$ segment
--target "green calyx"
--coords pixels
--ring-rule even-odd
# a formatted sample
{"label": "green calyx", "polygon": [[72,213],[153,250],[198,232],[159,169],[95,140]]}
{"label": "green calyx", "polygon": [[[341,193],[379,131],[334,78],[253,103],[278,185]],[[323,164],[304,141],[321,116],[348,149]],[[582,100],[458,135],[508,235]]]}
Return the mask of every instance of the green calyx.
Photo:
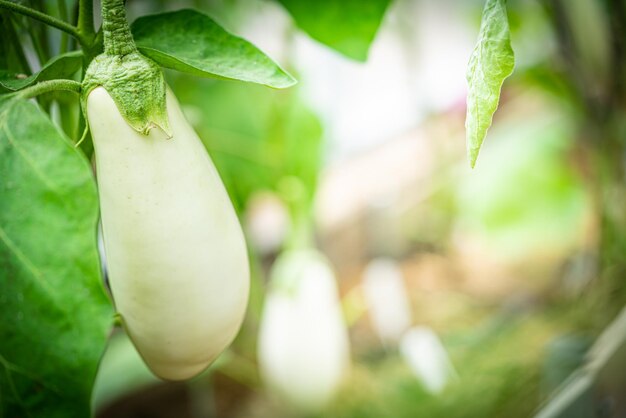
{"label": "green calyx", "polygon": [[91,91],[97,87],[101,86],[105,88],[116,104],[122,116],[134,130],[147,135],[152,128],[160,128],[168,137],[172,136],[166,109],[166,85],[162,71],[158,65],[135,50],[127,55],[109,55],[105,52],[94,59],[88,67],[83,83],[81,98],[82,108],[86,114],[87,99]]}
{"label": "green calyx", "polygon": [[116,104],[122,116],[134,130],[147,135],[152,128],[160,128],[168,137],[172,137],[166,107],[166,84],[162,70],[156,63],[139,53],[134,43],[125,14],[124,0],[102,0],[102,8],[104,43],[104,52],[93,59],[86,71],[82,86],[81,105],[87,121],[87,99],[92,90],[101,86],[107,91]]}

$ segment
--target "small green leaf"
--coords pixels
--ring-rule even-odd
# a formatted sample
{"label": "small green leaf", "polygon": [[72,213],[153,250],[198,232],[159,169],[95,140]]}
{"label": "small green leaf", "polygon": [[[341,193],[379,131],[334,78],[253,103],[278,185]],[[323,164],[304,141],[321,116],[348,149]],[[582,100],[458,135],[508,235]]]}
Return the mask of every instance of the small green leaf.
{"label": "small green leaf", "polygon": [[131,28],[139,51],[165,67],[203,77],[212,77],[257,83],[276,88],[286,88],[296,83],[291,76],[256,47],[245,40],[229,33],[208,16],[195,10],[186,9],[177,11],[141,17],[134,22]]}
{"label": "small green leaf", "polygon": [[371,44],[377,32],[391,0],[344,0],[340,1],[334,0],[278,0],[290,13],[298,27],[309,34],[312,38],[332,48],[350,58],[360,61],[366,61]]}
{"label": "small green leaf", "polygon": [[505,4],[507,0],[487,0],[483,12],[481,26],[477,44],[470,58],[467,73],[467,79],[469,88],[467,98],[466,133],[469,161],[472,169],[475,165],[479,151],[488,130],[491,125],[493,115],[497,109],[502,85],[505,79],[513,72],[514,64],[514,55],[511,45],[509,28]]}
{"label": "small green leaf", "polygon": [[4,72],[0,73],[0,92],[7,91],[16,91],[29,86],[37,82],[61,78],[66,79],[70,78],[81,68],[83,56],[81,51],[74,51],[60,55],[52,59],[44,65],[40,71],[27,77],[11,74]]}
{"label": "small green leaf", "polygon": [[97,192],[89,163],[72,145],[33,102],[14,98],[0,101],[0,417],[84,418],[90,416],[90,394],[113,317],[112,308],[102,288],[96,242],[96,228],[98,216]]}

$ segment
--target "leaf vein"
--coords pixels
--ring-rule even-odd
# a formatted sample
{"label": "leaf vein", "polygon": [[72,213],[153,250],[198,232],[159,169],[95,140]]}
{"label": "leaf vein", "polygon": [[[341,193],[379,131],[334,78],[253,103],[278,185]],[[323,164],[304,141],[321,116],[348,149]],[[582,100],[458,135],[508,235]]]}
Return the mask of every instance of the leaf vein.
{"label": "leaf vein", "polygon": [[42,273],[37,267],[18,247],[10,238],[4,229],[0,225],[0,240],[5,243],[6,247],[14,254],[27,269],[36,280],[42,288],[49,292],[51,296],[54,300],[54,290],[50,286],[45,280]]}
{"label": "leaf vein", "polygon": [[10,131],[9,131],[6,126],[3,129],[8,141],[18,153],[22,158],[33,170],[33,171],[42,182],[50,189],[56,192],[58,190],[57,186],[50,182],[44,173],[40,169],[37,165],[23,149],[18,144],[18,143]]}

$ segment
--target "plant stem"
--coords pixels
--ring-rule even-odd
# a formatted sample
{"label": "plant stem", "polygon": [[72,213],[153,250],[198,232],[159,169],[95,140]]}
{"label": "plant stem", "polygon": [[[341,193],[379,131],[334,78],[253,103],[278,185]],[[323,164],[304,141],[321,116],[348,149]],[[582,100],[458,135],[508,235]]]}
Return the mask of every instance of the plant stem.
{"label": "plant stem", "polygon": [[56,28],[73,36],[83,45],[89,45],[89,39],[79,32],[77,28],[63,21],[34,9],[13,2],[8,0],[0,0],[0,8],[6,9],[34,19]]}
{"label": "plant stem", "polygon": [[[40,27],[37,28],[37,34],[39,38],[39,44],[41,48],[43,55],[43,61],[41,61],[42,66],[46,62],[47,62],[50,55],[50,46],[48,40],[48,27],[43,25],[35,25]],[[46,6],[42,0],[37,0],[36,2],[38,10],[47,11]]]}
{"label": "plant stem", "polygon": [[305,192],[303,188],[297,195],[287,199],[288,208],[290,213],[291,227],[289,236],[287,237],[286,248],[293,249],[313,248],[315,239],[313,231],[313,217],[311,211],[311,202],[304,195]]}
{"label": "plant stem", "polygon": [[134,43],[128,22],[126,16],[124,0],[102,0],[102,27],[104,39],[104,50],[105,54],[114,55],[126,55],[131,53],[137,51],[136,47]]}
{"label": "plant stem", "polygon": [[93,0],[79,0],[78,25],[78,31],[81,35],[92,39],[95,35],[93,15]]}
{"label": "plant stem", "polygon": [[79,93],[81,89],[81,83],[73,80],[61,79],[44,81],[14,93],[20,97],[28,99],[44,93],[61,90]]}
{"label": "plant stem", "polygon": [[[66,21],[68,20],[68,15],[67,6],[65,0],[57,0],[57,3],[61,20]],[[59,51],[60,53],[64,53],[68,51],[68,40],[69,38],[66,32],[62,32],[61,37]]]}

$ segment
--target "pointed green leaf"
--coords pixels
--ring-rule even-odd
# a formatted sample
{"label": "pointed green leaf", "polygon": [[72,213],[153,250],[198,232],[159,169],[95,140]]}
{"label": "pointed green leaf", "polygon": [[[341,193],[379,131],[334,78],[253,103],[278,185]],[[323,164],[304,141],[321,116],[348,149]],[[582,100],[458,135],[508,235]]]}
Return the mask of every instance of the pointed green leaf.
{"label": "pointed green leaf", "polygon": [[83,56],[81,51],[73,51],[68,53],[60,55],[52,59],[44,65],[40,71],[27,77],[21,77],[17,75],[4,72],[0,74],[0,92],[7,91],[16,91],[29,86],[37,82],[61,78],[66,79],[70,78],[81,68]]}
{"label": "pointed green leaf", "polygon": [[165,67],[203,77],[213,77],[257,83],[276,88],[284,88],[295,84],[295,80],[277,64],[249,42],[229,33],[208,16],[195,10],[186,9],[177,11],[141,17],[132,24],[133,35],[140,52]]}
{"label": "pointed green leaf", "polygon": [[481,26],[477,44],[470,58],[467,73],[468,87],[466,125],[466,135],[469,161],[472,169],[475,165],[479,151],[488,130],[491,125],[493,115],[497,109],[502,85],[505,79],[513,72],[514,64],[514,54],[511,47],[510,34],[505,4],[507,0],[487,0],[483,12]]}
{"label": "pointed green leaf", "polygon": [[379,28],[385,13],[391,0],[344,0],[340,1],[334,0],[278,0],[290,13],[298,27],[309,34],[312,38],[332,48],[346,56],[359,61],[365,61],[371,44]]}
{"label": "pointed green leaf", "polygon": [[90,416],[90,396],[98,365],[113,318],[112,308],[102,288],[96,242],[96,227],[98,216],[97,192],[89,163],[72,145],[33,102],[16,99],[5,99],[0,106],[0,417],[15,417],[84,418]]}

